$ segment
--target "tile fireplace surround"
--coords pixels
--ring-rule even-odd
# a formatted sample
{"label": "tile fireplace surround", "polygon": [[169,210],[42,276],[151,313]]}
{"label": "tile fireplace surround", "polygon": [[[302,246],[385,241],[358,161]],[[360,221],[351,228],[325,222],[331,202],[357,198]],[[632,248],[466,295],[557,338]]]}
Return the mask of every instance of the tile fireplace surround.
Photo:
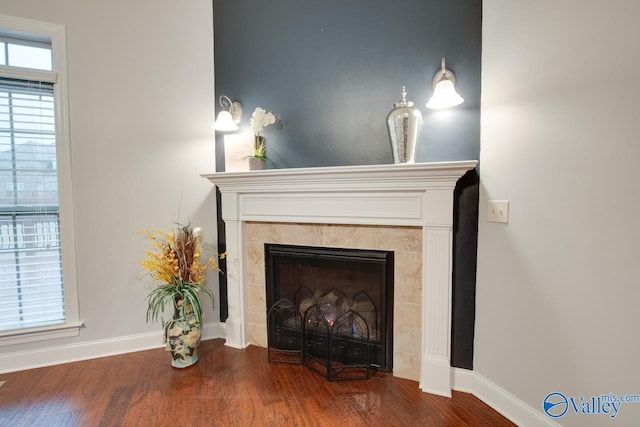
{"label": "tile fireplace surround", "polygon": [[394,303],[394,375],[418,380],[422,391],[451,397],[451,370],[450,361],[453,192],[457,179],[477,165],[476,161],[453,162],[266,170],[202,175],[220,188],[222,196],[222,217],[226,225],[228,304],[229,315],[226,321],[226,345],[236,348],[244,348],[251,344],[266,346],[266,312],[264,286],[264,243],[275,243],[391,250],[396,251]]}

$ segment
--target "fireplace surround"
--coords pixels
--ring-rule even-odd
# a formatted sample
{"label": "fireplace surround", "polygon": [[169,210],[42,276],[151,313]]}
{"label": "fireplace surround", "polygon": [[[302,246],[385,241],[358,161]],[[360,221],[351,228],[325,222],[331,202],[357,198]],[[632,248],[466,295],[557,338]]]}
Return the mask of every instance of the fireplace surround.
{"label": "fireplace surround", "polygon": [[251,312],[249,305],[251,263],[247,262],[251,248],[246,239],[247,231],[253,223],[299,226],[330,224],[337,226],[370,227],[417,227],[421,235],[421,259],[419,299],[420,306],[418,372],[416,376],[423,391],[451,397],[451,366],[450,361],[453,192],[457,181],[466,171],[475,168],[477,161],[459,161],[454,162],[270,170],[202,175],[218,186],[221,193],[222,217],[226,225],[228,303],[229,317],[225,323],[228,347],[244,348],[251,344],[250,323]]}

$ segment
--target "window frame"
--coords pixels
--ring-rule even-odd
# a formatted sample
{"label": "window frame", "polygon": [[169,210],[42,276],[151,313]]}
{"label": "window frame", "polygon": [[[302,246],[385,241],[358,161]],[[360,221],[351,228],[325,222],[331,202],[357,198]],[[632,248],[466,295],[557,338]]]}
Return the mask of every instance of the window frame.
{"label": "window frame", "polygon": [[56,156],[58,176],[59,216],[65,313],[65,322],[60,324],[4,331],[0,331],[0,347],[38,341],[77,336],[83,324],[80,318],[76,264],[76,246],[72,191],[71,152],[69,137],[69,113],[67,79],[66,36],[66,28],[62,25],[48,23],[3,15],[0,15],[0,31],[4,36],[29,40],[36,42],[44,40],[51,42],[52,71],[47,71],[0,65],[0,76],[10,78],[29,80],[51,81],[54,85],[54,96],[56,131]]}

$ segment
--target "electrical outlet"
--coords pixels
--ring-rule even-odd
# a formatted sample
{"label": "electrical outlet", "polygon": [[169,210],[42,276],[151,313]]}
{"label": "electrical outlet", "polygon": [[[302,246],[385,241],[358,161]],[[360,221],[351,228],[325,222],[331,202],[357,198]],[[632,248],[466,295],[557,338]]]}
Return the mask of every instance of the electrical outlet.
{"label": "electrical outlet", "polygon": [[488,203],[488,210],[487,221],[489,222],[508,223],[509,217],[509,201],[503,200],[490,200]]}

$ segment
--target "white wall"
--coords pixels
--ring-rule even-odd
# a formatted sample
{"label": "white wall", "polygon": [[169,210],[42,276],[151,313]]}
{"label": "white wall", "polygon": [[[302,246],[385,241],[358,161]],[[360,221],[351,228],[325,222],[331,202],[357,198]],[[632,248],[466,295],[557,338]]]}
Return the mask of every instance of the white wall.
{"label": "white wall", "polygon": [[[214,140],[211,128],[214,106],[212,0],[177,1],[173,0],[100,1],[54,0],[0,0],[0,13],[8,15],[65,25],[67,29],[69,74],[70,126],[77,243],[78,279],[81,317],[86,326],[77,338],[0,348],[0,354],[46,347],[100,340],[158,331],[157,345],[161,344],[160,324],[145,324],[147,286],[137,279],[140,274],[139,261],[148,242],[135,231],[147,228],[169,228],[178,220],[202,226],[207,243],[215,244],[216,219],[213,185],[198,175],[214,171]],[[218,321],[218,314],[209,308],[205,314],[207,322]],[[217,289],[216,274],[211,274],[210,284]]]}
{"label": "white wall", "polygon": [[[640,25],[640,1],[542,0],[534,1],[484,0],[483,5],[481,196],[479,231],[475,371],[541,412],[542,398],[555,390],[575,397],[640,392],[640,194],[637,169],[640,158]],[[566,426],[640,425],[640,403],[623,405],[617,418],[568,414],[557,421]],[[486,223],[486,206],[489,199],[508,199],[511,203],[510,224]]]}

